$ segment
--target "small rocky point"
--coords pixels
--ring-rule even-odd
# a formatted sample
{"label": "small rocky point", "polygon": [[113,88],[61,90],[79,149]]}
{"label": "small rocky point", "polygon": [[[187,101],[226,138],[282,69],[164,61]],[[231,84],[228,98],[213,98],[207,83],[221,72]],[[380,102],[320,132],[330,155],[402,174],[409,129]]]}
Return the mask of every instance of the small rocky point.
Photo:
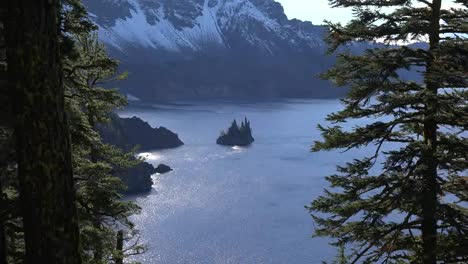
{"label": "small rocky point", "polygon": [[172,168],[167,165],[163,164],[159,164],[155,170],[157,173],[162,174],[172,171]]}

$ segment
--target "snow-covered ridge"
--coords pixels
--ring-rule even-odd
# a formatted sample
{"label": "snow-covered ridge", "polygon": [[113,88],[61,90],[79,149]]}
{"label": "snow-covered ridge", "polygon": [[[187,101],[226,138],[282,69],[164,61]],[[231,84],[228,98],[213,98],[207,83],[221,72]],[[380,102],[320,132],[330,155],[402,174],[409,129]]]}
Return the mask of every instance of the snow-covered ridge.
{"label": "snow-covered ridge", "polygon": [[[126,10],[121,12],[124,16],[118,17],[110,24],[99,24],[101,39],[109,45],[120,50],[124,50],[129,46],[136,48],[141,47],[176,52],[187,50],[196,51],[201,51],[208,45],[224,48],[231,47],[226,35],[238,34],[240,38],[252,45],[271,53],[280,40],[293,46],[298,45],[311,47],[322,45],[321,37],[302,30],[289,25],[285,25],[281,18],[275,17],[255,4],[254,0],[155,0],[148,6],[149,0],[124,0],[125,6],[119,1],[118,7],[130,7]],[[86,0],[90,1],[109,1],[106,3],[117,5],[115,0]],[[195,19],[187,18],[186,14],[194,15]],[[99,13],[91,11],[99,18]],[[184,23],[177,23],[177,21],[184,21]],[[267,2],[272,0],[262,0]]]}
{"label": "snow-covered ridge", "polygon": [[202,49],[202,45],[208,42],[223,45],[223,39],[217,24],[213,10],[205,5],[203,10],[203,14],[196,19],[195,24],[192,28],[185,27],[180,30],[176,28],[174,24],[168,20],[164,19],[163,6],[156,10],[150,10],[156,17],[163,18],[154,25],[148,24],[148,19],[139,1],[133,0],[128,0],[132,7],[130,11],[131,16],[117,19],[112,27],[100,27],[100,35],[103,41],[119,49],[124,49],[123,45],[133,45],[173,51],[180,51],[185,48],[196,50]]}

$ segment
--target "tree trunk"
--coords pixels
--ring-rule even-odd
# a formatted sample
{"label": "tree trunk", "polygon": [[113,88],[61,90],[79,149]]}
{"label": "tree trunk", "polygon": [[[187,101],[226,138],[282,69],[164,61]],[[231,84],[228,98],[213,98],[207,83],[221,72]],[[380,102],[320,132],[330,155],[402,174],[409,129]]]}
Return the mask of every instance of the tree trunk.
{"label": "tree trunk", "polygon": [[423,264],[436,264],[437,260],[437,256],[436,252],[437,246],[437,222],[436,215],[438,183],[437,182],[437,161],[435,157],[437,146],[437,124],[433,117],[437,109],[435,98],[439,87],[431,77],[434,65],[434,57],[438,51],[440,38],[440,18],[441,0],[433,0],[432,5],[432,13],[430,25],[429,43],[430,45],[429,49],[430,57],[427,63],[426,76],[425,80],[426,84],[427,93],[431,98],[426,99],[426,113],[424,127],[424,138],[425,148],[422,158],[422,162],[425,167],[424,172],[424,188],[422,198],[422,232]]}
{"label": "tree trunk", "polygon": [[[102,244],[98,243],[94,249],[93,256],[93,262],[98,263],[102,262],[103,258],[103,251]],[[90,161],[93,163],[97,163],[99,158],[99,153],[97,148],[95,145],[91,145],[90,148]],[[87,115],[89,124],[94,130],[95,126],[94,115],[88,110]],[[94,219],[93,225],[96,229],[100,230],[101,228],[101,220],[97,214]]]}
{"label": "tree trunk", "polygon": [[[7,264],[9,244],[7,242],[7,229],[6,224],[10,215],[13,215],[12,209],[10,204],[8,204],[8,199],[6,195],[3,191],[9,181],[11,176],[9,174],[11,173],[8,168],[12,164],[14,159],[14,155],[13,151],[14,147],[12,135],[12,128],[4,126],[0,123],[0,264]],[[6,96],[6,100],[10,100],[12,99]],[[7,110],[7,114],[8,113],[12,112]],[[8,182],[5,184],[3,183]]]}
{"label": "tree trunk", "polygon": [[[0,264],[7,264],[7,246],[6,241],[5,226],[4,219],[0,218]],[[0,180],[0,204],[1,208],[4,208],[3,194],[2,189],[2,185]]]}
{"label": "tree trunk", "polygon": [[79,233],[72,171],[71,148],[68,122],[64,108],[64,92],[59,40],[60,28],[60,0],[7,0],[8,16],[5,26],[7,43],[7,59],[10,83],[14,84],[15,120],[15,130],[21,206],[24,224],[26,255],[25,263],[72,264],[81,264],[79,241]]}
{"label": "tree trunk", "polygon": [[117,264],[123,264],[123,244],[124,240],[123,235],[123,230],[119,230],[117,234],[117,242],[116,249],[119,255],[116,257],[115,262]]}

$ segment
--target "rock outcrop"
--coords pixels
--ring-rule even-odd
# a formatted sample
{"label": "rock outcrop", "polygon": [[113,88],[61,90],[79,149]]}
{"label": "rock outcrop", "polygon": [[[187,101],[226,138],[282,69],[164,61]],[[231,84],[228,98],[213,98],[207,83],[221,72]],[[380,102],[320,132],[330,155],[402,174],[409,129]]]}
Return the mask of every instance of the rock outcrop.
{"label": "rock outcrop", "polygon": [[170,166],[163,164],[159,164],[155,170],[156,172],[160,174],[164,174],[169,172],[173,170],[172,169]]}
{"label": "rock outcrop", "polygon": [[123,182],[128,188],[122,194],[128,195],[141,194],[150,192],[152,187],[153,183],[151,176],[156,173],[156,169],[150,164],[146,162],[142,162],[134,167],[125,170],[117,175]]}

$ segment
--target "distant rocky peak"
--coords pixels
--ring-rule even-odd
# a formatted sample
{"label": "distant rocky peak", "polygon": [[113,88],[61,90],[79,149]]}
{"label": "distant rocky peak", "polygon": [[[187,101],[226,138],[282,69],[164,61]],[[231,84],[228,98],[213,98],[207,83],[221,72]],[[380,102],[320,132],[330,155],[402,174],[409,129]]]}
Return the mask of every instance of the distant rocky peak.
{"label": "distant rocky peak", "polygon": [[255,6],[267,14],[271,17],[276,19],[279,22],[286,22],[289,20],[288,19],[284,11],[284,10],[283,6],[279,3],[275,1],[269,0],[250,0]]}
{"label": "distant rocky peak", "polygon": [[185,27],[189,27],[190,28],[194,26],[194,21],[199,17],[203,15],[203,11],[205,0],[189,0],[191,1],[183,0],[159,0],[162,4],[163,9],[165,18],[173,24],[177,29],[181,29]]}
{"label": "distant rocky peak", "polygon": [[102,27],[111,27],[115,25],[116,20],[120,19],[131,18],[131,13],[132,5],[126,0],[84,0],[83,2],[87,8],[90,13],[91,17],[94,18],[97,24]]}

